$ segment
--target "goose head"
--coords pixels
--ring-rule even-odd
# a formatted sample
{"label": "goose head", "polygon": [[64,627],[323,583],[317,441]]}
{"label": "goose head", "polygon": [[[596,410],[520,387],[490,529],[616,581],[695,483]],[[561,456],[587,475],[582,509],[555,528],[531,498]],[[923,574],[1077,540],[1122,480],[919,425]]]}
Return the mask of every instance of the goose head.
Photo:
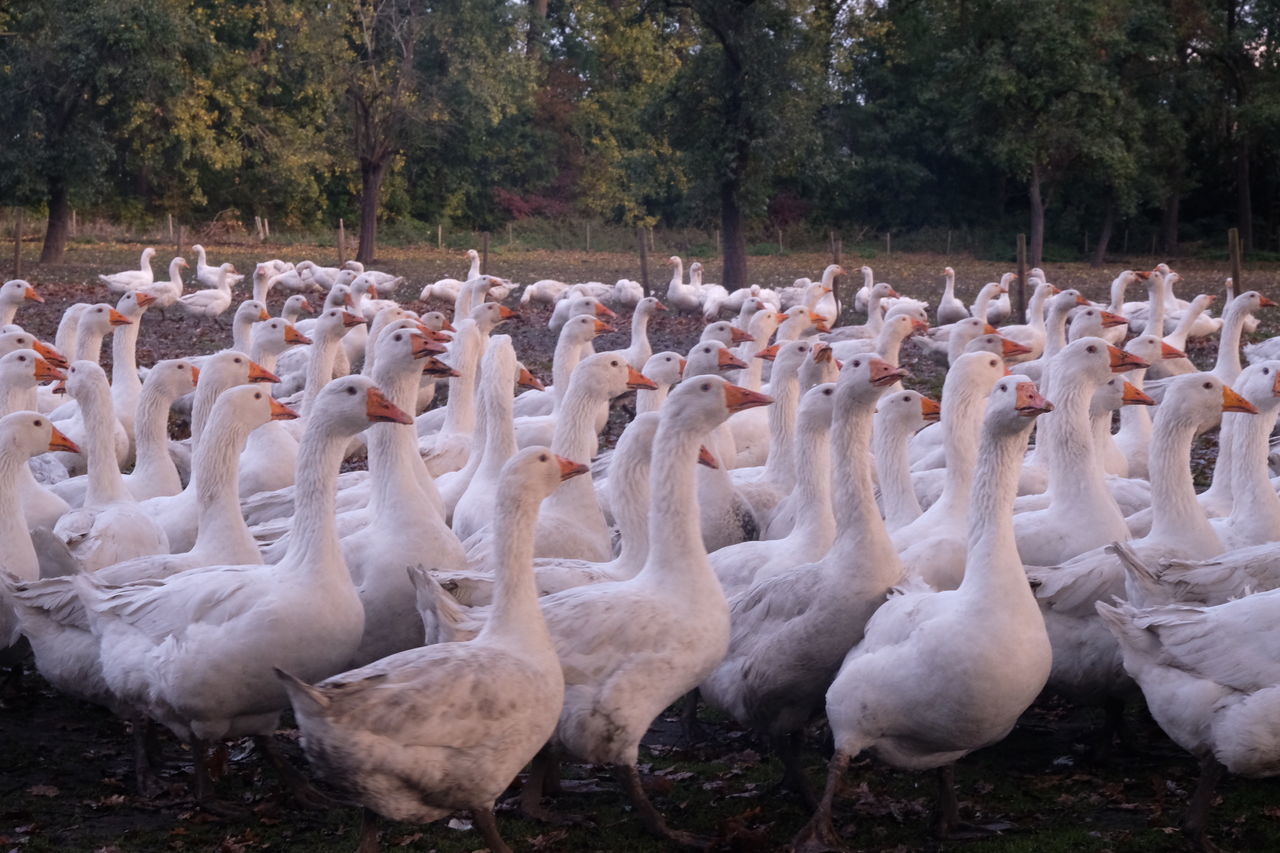
{"label": "goose head", "polygon": [[301,294],[294,294],[287,298],[281,310],[281,317],[290,323],[296,323],[303,314],[311,314],[314,310],[305,296]]}
{"label": "goose head", "polygon": [[560,341],[569,345],[578,345],[586,343],[594,339],[597,335],[613,330],[610,326],[592,315],[579,315],[569,319],[560,330]]}
{"label": "goose head", "polygon": [[156,253],[155,249],[151,247],[146,247],[141,254],[141,261],[142,265],[148,265]]}
{"label": "goose head", "polygon": [[905,369],[895,367],[873,354],[860,353],[846,361],[837,383],[839,396],[845,403],[870,412],[889,386],[893,385],[909,374]]}
{"label": "goose head", "polygon": [[328,308],[317,318],[312,335],[313,339],[329,341],[340,339],[356,326],[364,325],[364,318],[341,308]]}
{"label": "goose head", "polygon": [[324,309],[339,308],[354,308],[355,304],[350,288],[347,284],[339,283],[331,287],[325,300]]}
{"label": "goose head", "polygon": [[797,413],[797,428],[802,431],[823,431],[830,428],[834,411],[836,383],[830,382],[816,385],[805,392],[801,399]]}
{"label": "goose head", "polygon": [[928,328],[928,321],[913,315],[924,312],[917,307],[915,311],[902,312],[886,318],[881,334],[890,339],[903,340],[914,334],[926,332]]}
{"label": "goose head", "polygon": [[1161,337],[1153,334],[1145,334],[1133,338],[1125,343],[1125,350],[1133,354],[1149,364],[1161,359],[1169,359],[1186,358],[1186,353],[1164,342]]}
{"label": "goose head", "polygon": [[0,418],[0,445],[18,454],[20,458],[29,458],[46,452],[61,451],[80,453],[80,448],[56,428],[47,416],[36,412],[19,411]]}
{"label": "goose head", "polygon": [[240,303],[233,318],[233,324],[249,324],[269,321],[271,317],[263,303],[257,300],[249,299]]}
{"label": "goose head", "polygon": [[894,392],[881,397],[877,405],[876,422],[876,430],[887,429],[911,435],[918,431],[929,423],[937,422],[940,418],[941,408],[936,401],[913,390],[908,389]]}
{"label": "goose head", "polygon": [[1246,291],[1235,297],[1228,305],[1226,311],[1234,315],[1242,313],[1250,316],[1262,307],[1274,307],[1277,303],[1255,291]]}
{"label": "goose head", "polygon": [[1217,425],[1222,412],[1257,414],[1259,409],[1211,373],[1194,373],[1174,377],[1166,388],[1164,396],[1154,415],[1155,425],[1190,426],[1198,433]]}
{"label": "goose head", "polygon": [[41,382],[65,379],[66,375],[43,358],[33,349],[17,349],[0,357],[0,388],[7,390],[29,390]]}
{"label": "goose head", "polygon": [[1234,381],[1232,387],[1246,400],[1253,405],[1261,412],[1268,412],[1280,405],[1280,360],[1269,360],[1253,364],[1244,369]]}
{"label": "goose head", "polygon": [[468,260],[473,261],[479,260],[480,255],[478,251],[474,249],[469,249],[463,254]]}
{"label": "goose head", "polygon": [[105,399],[109,400],[109,383],[105,372],[102,367],[95,362],[87,360],[79,360],[72,363],[67,370],[66,389],[67,393],[84,407],[89,402],[100,399],[99,395],[105,395]]}
{"label": "goose head", "polygon": [[143,384],[144,391],[151,389],[148,393],[157,393],[162,400],[173,401],[193,391],[198,383],[200,370],[186,360],[178,359],[158,361],[148,372]]}
{"label": "goose head", "polygon": [[652,296],[648,296],[641,299],[636,305],[635,312],[645,315],[651,315],[656,312],[665,312],[669,311],[666,305],[661,302],[657,297]]}
{"label": "goose head", "polygon": [[697,376],[718,374],[722,370],[740,369],[748,366],[739,359],[719,340],[701,341],[689,351],[684,372],[686,378]]}
{"label": "goose head", "polygon": [[256,428],[274,420],[291,420],[300,417],[297,412],[274,398],[267,390],[255,385],[244,385],[229,389],[220,394],[215,405],[215,418],[219,409],[229,410],[233,417],[251,428]]}
{"label": "goose head", "polygon": [[713,341],[718,341],[727,346],[731,346],[743,343],[753,342],[755,338],[750,334],[738,328],[728,321],[719,321],[709,324],[704,328],[700,336],[700,342]]}
{"label": "goose head", "polygon": [[1083,306],[1074,310],[1070,316],[1070,325],[1068,331],[1068,340],[1073,341],[1078,340],[1084,337],[1097,337],[1102,334],[1104,329],[1127,324],[1127,320],[1119,315],[1091,306]]}
{"label": "goose head", "polygon": [[1113,376],[1098,386],[1090,402],[1090,417],[1098,417],[1107,415],[1127,405],[1155,405],[1155,401],[1121,376]]}
{"label": "goose head", "polygon": [[405,424],[413,424],[412,418],[393,404],[389,400],[371,379],[360,375],[351,375],[330,381],[316,396],[311,416],[321,423],[322,428],[339,435],[354,436],[368,427],[370,423],[383,422]]}
{"label": "goose head", "polygon": [[132,324],[133,321],[110,305],[101,303],[88,306],[81,314],[78,328],[83,329],[87,328],[95,333],[104,335],[110,332],[114,327]]}
{"label": "goose head", "polygon": [[254,325],[251,335],[251,348],[256,352],[261,352],[272,355],[278,355],[291,346],[312,343],[311,339],[304,335],[291,323],[282,318],[273,318]]}
{"label": "goose head", "polygon": [[1133,354],[1110,345],[1098,337],[1083,337],[1072,342],[1053,358],[1052,367],[1055,377],[1060,377],[1063,382],[1096,388],[1108,379],[1112,373],[1121,373],[1149,366],[1147,362]]}
{"label": "goose head", "polygon": [[1028,431],[1037,416],[1052,411],[1053,405],[1042,396],[1034,383],[1021,376],[1009,376],[997,381],[991,391],[984,420],[984,429],[989,433],[1000,435],[1015,435]]}
{"label": "goose head", "polygon": [[690,286],[698,286],[702,285],[703,266],[700,262],[695,262],[690,264],[688,270],[690,282]]}
{"label": "goose head", "polygon": [[116,306],[117,311],[132,322],[137,322],[147,310],[150,305],[157,301],[157,297],[153,293],[143,289],[138,289],[126,293],[121,297]]}
{"label": "goose head", "polygon": [[643,367],[642,373],[650,378],[660,387],[669,387],[680,381],[684,372],[686,360],[677,353],[670,351],[666,351],[653,354],[648,360]]}
{"label": "goose head", "polygon": [[588,466],[557,455],[547,447],[534,445],[520,450],[505,463],[500,471],[495,505],[507,507],[526,501],[540,502],[554,492],[562,482],[585,473],[589,470]]}
{"label": "goose head", "polygon": [[602,394],[610,399],[631,390],[647,389],[656,390],[656,384],[650,379],[630,366],[620,352],[604,352],[590,356],[579,363],[574,369],[571,379],[572,386],[592,389],[593,393]]}
{"label": "goose head", "polygon": [[985,318],[970,317],[952,324],[950,330],[950,342],[954,341],[963,353],[966,346],[976,338],[985,334],[995,334],[995,329],[989,325]]}
{"label": "goose head", "polygon": [[40,341],[25,331],[10,331],[0,335],[0,355],[7,354],[20,349],[27,349],[34,350],[53,367],[65,369],[68,365],[67,359],[53,347]]}
{"label": "goose head", "polygon": [[943,392],[943,401],[947,402],[967,398],[971,398],[975,395],[985,397],[996,382],[1006,374],[1006,368],[1002,358],[995,354],[986,352],[970,352],[962,355],[952,364],[945,377]]}
{"label": "goose head", "polygon": [[899,298],[900,294],[887,282],[878,282],[871,290],[871,296],[882,299],[889,298]]}
{"label": "goose head", "polygon": [[[964,353],[976,353],[983,352],[995,354],[1004,359],[1026,354],[1030,352],[1029,348],[997,333],[988,333],[972,338],[964,348]],[[984,324],[984,328],[990,328],[988,324]]]}
{"label": "goose head", "polygon": [[767,307],[763,307],[763,302],[762,307],[750,316],[747,328],[752,340],[766,340],[774,334],[783,319],[777,312]]}
{"label": "goose head", "polygon": [[470,317],[476,324],[483,334],[487,335],[499,324],[509,319],[517,317],[518,313],[502,304],[495,302],[483,302],[473,308]]}
{"label": "goose head", "polygon": [[675,421],[696,433],[705,433],[727,420],[729,416],[737,412],[773,403],[772,398],[732,384],[719,377],[711,375],[700,375],[683,382],[672,391],[660,415],[664,422]]}
{"label": "goose head", "polygon": [[45,301],[27,281],[20,279],[14,279],[5,282],[0,288],[0,302],[15,305],[20,305],[27,301],[31,301],[43,303]]}
{"label": "goose head", "polygon": [[375,344],[376,350],[375,372],[381,376],[384,370],[399,371],[421,371],[423,366],[421,360],[431,355],[446,352],[442,345],[429,340],[415,328],[405,326],[385,329]]}
{"label": "goose head", "polygon": [[[762,352],[774,351],[772,356],[774,363],[772,376],[774,382],[784,381],[796,377],[802,365],[813,350],[815,343],[808,340],[786,341],[777,346],[776,350],[771,347]],[[757,357],[761,357],[761,353],[757,353]]]}
{"label": "goose head", "polygon": [[423,314],[419,317],[420,322],[429,329],[436,332],[452,332],[456,331],[443,313],[439,311],[431,311]]}
{"label": "goose head", "polygon": [[253,361],[245,353],[230,349],[221,351],[210,356],[203,362],[203,368],[198,372],[197,384],[200,389],[207,388],[215,393],[238,385],[263,382],[276,383],[280,381],[279,377]]}

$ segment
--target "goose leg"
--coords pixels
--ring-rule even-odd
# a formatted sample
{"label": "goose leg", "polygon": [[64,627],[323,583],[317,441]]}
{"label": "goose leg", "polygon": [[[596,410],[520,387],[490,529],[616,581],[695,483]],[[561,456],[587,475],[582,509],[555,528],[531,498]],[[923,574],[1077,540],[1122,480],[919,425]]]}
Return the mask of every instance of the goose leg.
{"label": "goose leg", "polygon": [[637,768],[633,765],[615,765],[615,775],[620,785],[630,800],[644,828],[652,835],[683,847],[698,849],[707,849],[710,845],[710,840],[702,838],[691,833],[671,829],[660,812],[655,808],[644,791]]}
{"label": "goose leg", "polygon": [[707,732],[698,720],[697,712],[700,695],[699,689],[695,687],[682,699],[681,726],[682,739],[685,746],[691,746],[707,739]]}
{"label": "goose leg", "polygon": [[281,753],[270,736],[255,736],[253,739],[256,747],[261,751],[278,775],[282,785],[294,800],[304,808],[319,810],[335,807],[337,802],[314,787],[307,778],[290,763]]}
{"label": "goose leg", "polygon": [[813,811],[818,808],[819,803],[801,765],[799,747],[800,735],[797,731],[770,738],[771,745],[779,757],[784,767],[783,777],[778,784],[778,788],[789,790],[800,796],[808,810]]}
{"label": "goose leg", "polygon": [[834,801],[852,757],[849,753],[837,749],[830,762],[827,781],[823,796],[809,822],[802,828],[793,841],[792,846],[795,853],[819,853],[823,851],[838,851],[846,849],[842,844],[834,827],[832,814]]}
{"label": "goose leg", "polygon": [[208,747],[204,741],[193,736],[189,742],[193,758],[193,774],[192,787],[197,806],[202,810],[212,815],[230,819],[241,819],[247,816],[248,811],[234,804],[221,801],[214,798],[208,764]]}
{"label": "goose leg", "polygon": [[154,726],[150,720],[145,717],[133,720],[132,727],[136,787],[139,795],[148,799],[152,799],[160,795],[164,789],[164,785],[156,770],[158,746],[156,742]]}
{"label": "goose leg", "polygon": [[520,812],[527,817],[542,822],[556,824],[577,824],[586,822],[581,816],[557,814],[542,804],[543,796],[559,791],[559,772],[560,762],[558,752],[548,744],[536,754],[531,764],[529,773],[521,789],[520,800]]}
{"label": "goose leg", "polygon": [[1214,851],[1218,849],[1208,838],[1206,832],[1208,814],[1217,786],[1225,775],[1226,768],[1211,755],[1201,759],[1199,781],[1190,801],[1181,826],[1183,832],[1194,849],[1201,851]]}
{"label": "goose leg", "polygon": [[502,838],[497,826],[495,816],[492,809],[477,809],[472,811],[474,824],[478,827],[485,841],[490,853],[512,853],[511,849]]}
{"label": "goose leg", "polygon": [[375,812],[367,808],[363,808],[359,838],[356,853],[377,853],[380,849],[380,833],[381,817]]}
{"label": "goose leg", "polygon": [[937,807],[933,817],[933,834],[940,839],[970,839],[991,836],[994,832],[977,825],[960,821],[958,803],[955,792],[955,763],[937,769],[938,793]]}

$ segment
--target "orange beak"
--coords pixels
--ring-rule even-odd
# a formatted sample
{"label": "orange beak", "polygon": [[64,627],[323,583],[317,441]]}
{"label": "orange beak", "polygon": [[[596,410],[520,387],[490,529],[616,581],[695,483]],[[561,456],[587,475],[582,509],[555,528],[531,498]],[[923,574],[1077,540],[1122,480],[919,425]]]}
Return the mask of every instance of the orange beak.
{"label": "orange beak", "polygon": [[42,358],[37,355],[34,370],[34,376],[37,381],[54,381],[66,379],[65,373],[51,365],[48,361]]}
{"label": "orange beak", "polygon": [[1002,356],[1005,358],[1026,354],[1031,352],[1030,348],[1010,339],[1001,336]]}
{"label": "orange beak", "polygon": [[639,389],[656,390],[658,386],[653,381],[632,367],[628,366],[628,373],[627,388],[639,390]]}
{"label": "orange beak", "polygon": [[594,320],[594,330],[596,335],[615,331],[614,327],[603,321],[598,318]]}
{"label": "orange beak", "polygon": [[288,420],[297,419],[300,415],[295,411],[272,397],[270,404],[271,420]]}
{"label": "orange beak", "polygon": [[[501,322],[519,316],[517,311],[511,309],[505,306],[499,305],[499,316]],[[454,331],[453,327],[447,324],[443,327],[449,331]]]}
{"label": "orange beak", "polygon": [[354,308],[355,306],[354,300],[351,294],[349,293],[344,295],[343,302],[344,305],[349,308]]}
{"label": "orange beak", "polygon": [[983,333],[986,334],[997,334],[998,330],[991,323],[985,323]]}
{"label": "orange beak", "polygon": [[772,398],[766,395],[746,389],[740,386],[730,384],[725,386],[725,400],[728,410],[733,413],[756,407],[767,405],[773,402]]}
{"label": "orange beak", "polygon": [[432,356],[428,356],[424,363],[423,370],[426,375],[452,378],[461,376],[461,374],[442,361]]}
{"label": "orange beak", "polygon": [[48,449],[50,451],[64,451],[74,453],[81,453],[81,449],[69,438],[55,427],[51,426],[51,434]]}
{"label": "orange beak", "polygon": [[712,469],[718,469],[719,467],[717,460],[710,450],[704,446],[700,446],[697,463]]}
{"label": "orange beak", "polygon": [[682,377],[687,365],[687,359],[682,357],[679,360],[679,372]]}
{"label": "orange beak", "polygon": [[1126,405],[1140,405],[1155,406],[1155,401],[1131,383],[1125,380],[1123,388],[1122,402]]}
{"label": "orange beak", "polygon": [[912,334],[918,334],[926,332],[931,328],[928,322],[917,318],[912,320]]}
{"label": "orange beak", "polygon": [[727,349],[721,349],[718,354],[718,368],[722,370],[740,368],[745,368],[748,366],[744,362]]}
{"label": "orange beak", "polygon": [[1147,280],[1151,275],[1153,271],[1135,271],[1134,273],[1135,277],[1139,280]]}
{"label": "orange beak", "polygon": [[1017,384],[1015,407],[1019,414],[1025,417],[1034,417],[1052,411],[1054,407],[1039,392],[1033,382],[1022,382]]}
{"label": "orange beak", "polygon": [[1257,414],[1258,410],[1256,407],[1228,386],[1223,385],[1223,397],[1222,410],[1225,412],[1231,412]]}
{"label": "orange beak", "polygon": [[1269,298],[1264,296],[1260,296],[1260,307],[1273,307],[1277,305],[1275,301]]}
{"label": "orange beak", "polygon": [[308,313],[314,313],[314,309],[309,302],[304,298],[301,302],[299,307],[301,311]]}
{"label": "orange beak", "polygon": [[670,309],[664,304],[659,301],[655,303],[655,310],[659,311],[668,312]]}
{"label": "orange beak", "polygon": [[194,365],[190,365],[191,373],[191,379],[193,387],[197,385],[199,380],[200,372],[199,368]]}
{"label": "orange beak", "polygon": [[731,344],[737,344],[754,342],[754,337],[748,333],[736,327],[730,327]]}
{"label": "orange beak", "polygon": [[1120,373],[1142,368],[1149,367],[1148,363],[1132,354],[1113,346],[1108,346],[1108,351],[1110,358],[1110,365],[1113,373]]}
{"label": "orange beak", "polygon": [[66,380],[60,380],[53,385],[51,389],[51,393],[56,394],[67,394]]}
{"label": "orange beak", "polygon": [[517,385],[528,388],[540,391],[545,391],[545,385],[525,367],[520,364],[517,380]]}
{"label": "orange beak", "polygon": [[412,424],[414,419],[397,407],[376,387],[370,387],[367,392],[366,415],[371,422],[387,422],[403,424]]}
{"label": "orange beak", "polygon": [[1169,359],[1186,358],[1186,353],[1162,341],[1161,344],[1161,357],[1164,359]]}
{"label": "orange beak", "polygon": [[905,369],[898,368],[879,358],[873,356],[868,359],[871,384],[877,387],[885,387],[892,384],[909,375]]}
{"label": "orange beak", "polygon": [[447,319],[442,323],[441,330],[446,332],[455,333],[456,330]]}
{"label": "orange beak", "polygon": [[113,308],[109,308],[109,325],[116,326],[131,325],[132,321],[128,318]]}
{"label": "orange beak", "polygon": [[597,303],[595,310],[596,315],[602,317],[609,317],[616,318],[616,313],[601,303]]}
{"label": "orange beak", "polygon": [[257,382],[278,383],[281,381],[279,377],[255,362],[249,361],[249,382]]}
{"label": "orange beak", "polygon": [[64,369],[69,365],[68,360],[55,348],[38,340],[34,340],[32,346],[35,351],[52,365],[59,368]]}
{"label": "orange beak", "polygon": [[767,360],[775,360],[780,350],[780,343],[776,343],[756,353],[754,357]]}
{"label": "orange beak", "polygon": [[292,324],[286,324],[283,336],[285,342],[289,344],[311,344],[312,340],[302,333]]}
{"label": "orange beak", "polygon": [[1103,310],[1101,313],[1101,322],[1104,328],[1114,327],[1122,325],[1127,325],[1127,320],[1122,316]]}
{"label": "orange beak", "polygon": [[264,307],[260,309],[259,317],[258,319],[262,322],[269,321],[271,317]]}
{"label": "orange beak", "polygon": [[1050,292],[1052,295],[1056,295],[1062,292],[1060,288],[1051,284],[1050,285]]}
{"label": "orange beak", "polygon": [[142,291],[134,291],[135,302],[141,307],[146,307],[155,302],[158,298],[153,295]]}
{"label": "orange beak", "polygon": [[932,423],[940,421],[941,413],[941,407],[939,402],[931,398],[922,396],[921,399],[921,411],[923,419],[928,423]]}
{"label": "orange beak", "polygon": [[562,456],[555,455],[560,468],[560,478],[562,482],[588,472],[589,469],[587,465],[575,462]]}
{"label": "orange beak", "polygon": [[32,286],[28,285],[25,289],[24,294],[24,299],[41,303],[45,302],[44,298],[38,294],[36,290]]}
{"label": "orange beak", "polygon": [[888,296],[891,298],[900,298],[900,293],[891,287],[889,290]]}
{"label": "orange beak", "polygon": [[343,310],[341,315],[343,326],[347,328],[352,328],[364,324],[364,319],[360,316],[348,311]]}
{"label": "orange beak", "polygon": [[424,336],[415,332],[410,335],[412,345],[411,350],[412,357],[415,359],[421,359],[433,354],[439,354],[445,352],[446,348]]}
{"label": "orange beak", "polygon": [[1086,306],[1091,304],[1083,295],[1077,294],[1076,299],[1076,304],[1079,306]]}

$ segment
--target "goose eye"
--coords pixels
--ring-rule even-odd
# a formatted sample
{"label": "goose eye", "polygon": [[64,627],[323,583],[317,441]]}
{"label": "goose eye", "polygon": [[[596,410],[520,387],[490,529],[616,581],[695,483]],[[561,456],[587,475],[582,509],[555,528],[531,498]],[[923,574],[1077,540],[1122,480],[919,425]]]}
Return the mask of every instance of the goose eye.
{"label": "goose eye", "polygon": [[705,391],[709,391],[711,387],[709,383],[703,383],[701,387],[701,390]]}
{"label": "goose eye", "polygon": [[610,362],[611,366],[616,367],[619,365],[619,361],[614,360]]}
{"label": "goose eye", "polygon": [[548,461],[548,456],[545,454],[540,454],[539,459],[539,461],[545,462]]}
{"label": "goose eye", "polygon": [[1096,353],[1097,351],[1096,346],[1092,345],[1091,345],[1086,348],[1088,353]]}
{"label": "goose eye", "polygon": [[26,360],[25,356],[19,356],[18,360],[22,362],[25,362]]}
{"label": "goose eye", "polygon": [[400,334],[396,334],[394,337],[394,341],[398,342],[402,340],[402,336]]}
{"label": "goose eye", "polygon": [[243,361],[239,358],[235,358],[233,362],[240,365]]}
{"label": "goose eye", "polygon": [[34,422],[34,426],[38,427],[43,426],[43,421],[38,419]]}
{"label": "goose eye", "polygon": [[350,395],[355,395],[357,392],[355,388],[356,387],[350,386],[347,389],[347,393]]}
{"label": "goose eye", "polygon": [[1263,368],[1262,373],[1265,375],[1269,375],[1269,368]]}
{"label": "goose eye", "polygon": [[262,396],[260,392],[256,392],[258,393],[255,393],[255,399],[258,400],[262,399]]}
{"label": "goose eye", "polygon": [[1006,384],[1002,383],[999,387],[1000,392],[1005,392],[1008,390]]}

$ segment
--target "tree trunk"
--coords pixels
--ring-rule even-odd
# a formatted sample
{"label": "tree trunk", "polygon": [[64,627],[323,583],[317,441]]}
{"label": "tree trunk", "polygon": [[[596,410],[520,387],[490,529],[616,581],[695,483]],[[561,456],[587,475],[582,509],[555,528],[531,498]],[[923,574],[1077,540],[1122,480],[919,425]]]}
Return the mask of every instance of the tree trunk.
{"label": "tree trunk", "polygon": [[390,159],[377,162],[362,162],[361,167],[362,188],[361,197],[361,217],[358,250],[356,260],[368,265],[373,262],[376,254],[377,216],[380,203],[380,188]]}
{"label": "tree trunk", "polygon": [[1250,183],[1250,155],[1248,141],[1242,136],[1237,143],[1237,154],[1236,173],[1238,194],[1237,199],[1237,222],[1240,236],[1242,252],[1253,249],[1252,207]]}
{"label": "tree trunk", "polygon": [[546,18],[548,14],[549,0],[530,0],[529,5],[530,9],[529,22],[526,45],[526,56],[535,59],[541,58]]}
{"label": "tree trunk", "polygon": [[1165,199],[1162,221],[1162,250],[1168,256],[1177,256],[1179,248],[1180,202],[1180,196],[1177,192],[1173,192]]}
{"label": "tree trunk", "polygon": [[69,193],[65,183],[61,178],[51,178],[48,183],[48,216],[46,232],[40,259],[40,263],[57,263],[62,261],[69,233],[70,217]]}
{"label": "tree trunk", "polygon": [[1029,186],[1030,218],[1031,216],[1029,257],[1031,268],[1042,267],[1045,223],[1045,206],[1042,193],[1042,177],[1039,165],[1033,165]]}
{"label": "tree trunk", "polygon": [[738,181],[726,180],[721,185],[722,248],[723,254],[723,269],[722,286],[731,292],[747,285],[747,263],[746,236],[742,224],[742,219],[738,196],[739,186]]}
{"label": "tree trunk", "polygon": [[1108,202],[1098,238],[1091,261],[1092,267],[1100,267],[1104,264],[1109,242],[1114,229],[1115,211],[1114,204]]}

